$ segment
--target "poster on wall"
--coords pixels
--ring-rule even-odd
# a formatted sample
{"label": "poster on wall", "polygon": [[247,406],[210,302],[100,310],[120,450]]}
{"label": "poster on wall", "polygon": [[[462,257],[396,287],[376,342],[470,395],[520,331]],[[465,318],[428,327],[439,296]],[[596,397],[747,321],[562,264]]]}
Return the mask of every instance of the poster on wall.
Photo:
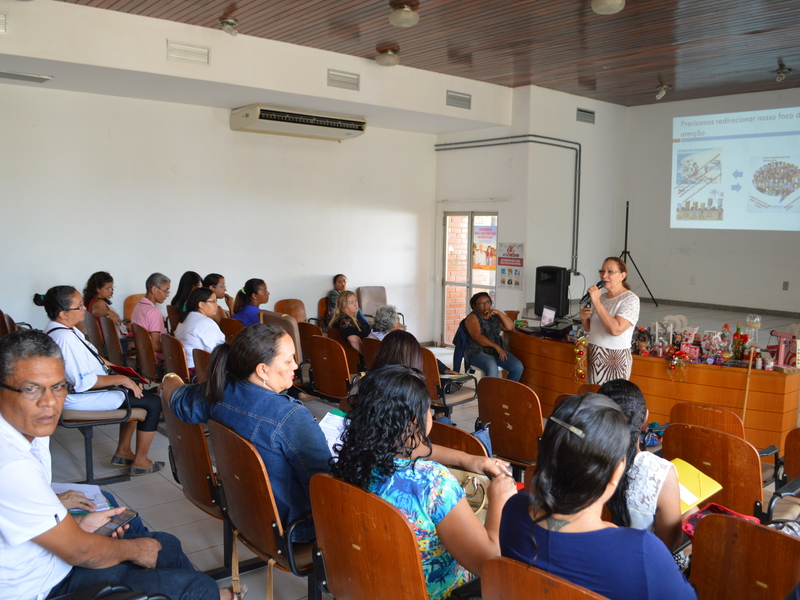
{"label": "poster on wall", "polygon": [[498,288],[522,290],[524,286],[523,272],[524,262],[524,244],[520,243],[499,243],[498,247],[497,266],[499,271],[498,276]]}
{"label": "poster on wall", "polygon": [[497,226],[475,225],[473,229],[472,260],[472,266],[473,270],[495,271],[497,262]]}

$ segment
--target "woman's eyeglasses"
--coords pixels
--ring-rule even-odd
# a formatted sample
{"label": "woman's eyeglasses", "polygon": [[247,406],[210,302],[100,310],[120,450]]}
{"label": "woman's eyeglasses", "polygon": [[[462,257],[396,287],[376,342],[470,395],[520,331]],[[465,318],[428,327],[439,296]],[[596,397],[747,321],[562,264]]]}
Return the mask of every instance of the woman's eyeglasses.
{"label": "woman's eyeglasses", "polygon": [[598,273],[601,277],[604,273],[605,274],[611,275],[621,273],[621,272],[622,271],[609,269],[607,270],[600,269],[599,271],[598,269]]}

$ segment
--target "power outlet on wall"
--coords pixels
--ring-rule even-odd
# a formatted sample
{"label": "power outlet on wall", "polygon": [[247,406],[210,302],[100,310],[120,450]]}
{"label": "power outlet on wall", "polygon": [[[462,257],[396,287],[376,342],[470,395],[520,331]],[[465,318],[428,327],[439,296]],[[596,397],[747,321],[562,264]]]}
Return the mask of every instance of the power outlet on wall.
{"label": "power outlet on wall", "polygon": [[789,287],[789,283],[788,281],[784,281],[782,285],[782,290],[784,291],[788,291]]}

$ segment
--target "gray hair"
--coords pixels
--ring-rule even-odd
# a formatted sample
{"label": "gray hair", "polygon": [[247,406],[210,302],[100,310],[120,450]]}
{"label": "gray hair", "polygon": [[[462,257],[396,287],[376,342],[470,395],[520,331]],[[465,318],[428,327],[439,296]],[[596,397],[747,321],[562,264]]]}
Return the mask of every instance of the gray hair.
{"label": "gray hair", "polygon": [[149,293],[149,291],[153,286],[160,288],[164,285],[172,282],[166,275],[157,272],[152,274],[147,278],[146,283],[146,289]]}
{"label": "gray hair", "polygon": [[398,314],[395,306],[391,305],[386,305],[378,308],[376,311],[374,318],[374,323],[372,329],[379,332],[388,332],[393,330],[396,328],[398,321]]}
{"label": "gray hair", "polygon": [[4,382],[13,376],[16,364],[18,361],[36,358],[57,358],[63,362],[63,357],[60,348],[49,336],[41,331],[24,329],[13,332],[0,339],[0,382]]}

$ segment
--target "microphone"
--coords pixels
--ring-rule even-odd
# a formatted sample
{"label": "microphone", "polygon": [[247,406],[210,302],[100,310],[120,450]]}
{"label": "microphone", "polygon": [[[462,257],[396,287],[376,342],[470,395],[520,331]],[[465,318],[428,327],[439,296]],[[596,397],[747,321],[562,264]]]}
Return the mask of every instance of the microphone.
{"label": "microphone", "polygon": [[[583,304],[590,299],[590,294],[587,292],[581,299],[578,304]],[[600,289],[604,288],[605,282],[601,280],[595,285]]]}

